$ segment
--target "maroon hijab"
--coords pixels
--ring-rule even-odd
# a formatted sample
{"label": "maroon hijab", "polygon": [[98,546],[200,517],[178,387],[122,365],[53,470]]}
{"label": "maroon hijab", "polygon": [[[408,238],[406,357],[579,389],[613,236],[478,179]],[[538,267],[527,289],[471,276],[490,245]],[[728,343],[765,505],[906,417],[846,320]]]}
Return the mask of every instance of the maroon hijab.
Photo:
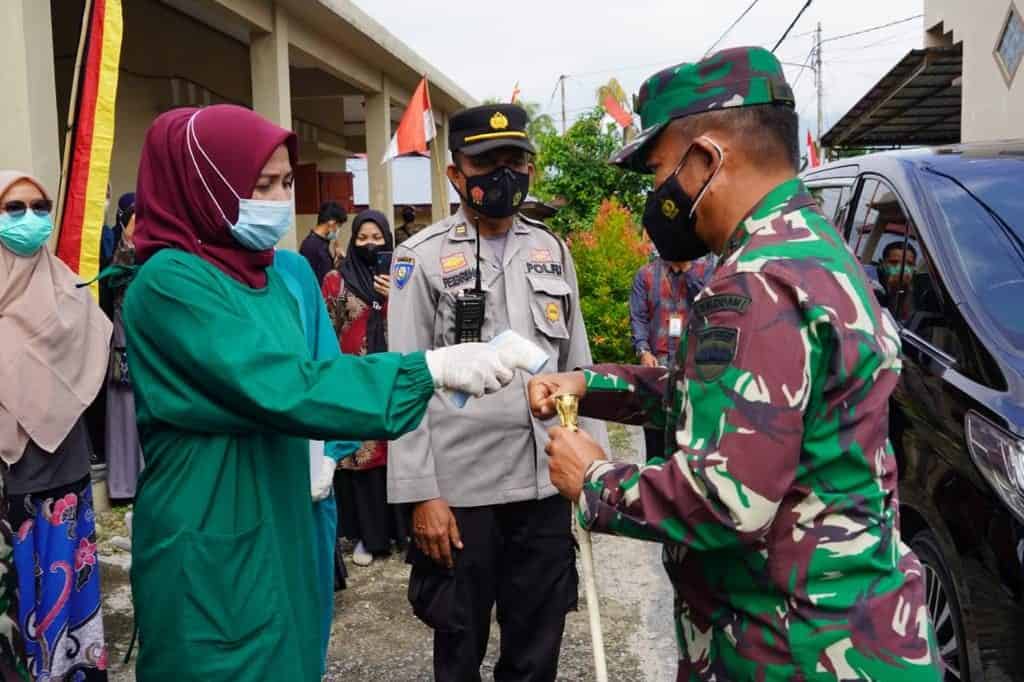
{"label": "maroon hijab", "polygon": [[261,171],[275,149],[282,144],[286,145],[293,168],[297,162],[297,139],[293,132],[278,127],[249,109],[232,105],[216,105],[201,109],[191,108],[176,109],[159,116],[148,130],[141,157],[137,188],[135,244],[137,264],[141,264],[162,249],[173,248],[197,255],[233,278],[251,287],[260,288],[266,284],[265,269],[273,263],[274,249],[259,252],[247,250],[233,239],[228,222],[238,221],[239,197],[250,198]]}

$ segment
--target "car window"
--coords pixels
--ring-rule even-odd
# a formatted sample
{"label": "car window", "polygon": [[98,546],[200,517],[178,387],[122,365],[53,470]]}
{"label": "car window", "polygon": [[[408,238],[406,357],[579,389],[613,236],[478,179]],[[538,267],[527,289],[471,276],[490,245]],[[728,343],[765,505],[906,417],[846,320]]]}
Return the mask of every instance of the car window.
{"label": "car window", "polygon": [[947,323],[942,308],[942,295],[931,260],[923,247],[915,229],[911,226],[902,237],[891,239],[881,250],[874,269],[877,279],[885,293],[883,302],[900,324],[941,350],[955,357],[959,357],[959,344],[954,333]]}
{"label": "car window", "polygon": [[868,178],[863,181],[858,195],[856,209],[847,239],[852,249],[864,265],[879,263],[885,249],[892,243],[902,241],[907,233],[909,221],[903,208],[894,190],[885,181],[875,178]]}
{"label": "car window", "polygon": [[863,227],[874,222],[877,212],[872,205],[879,191],[880,183],[877,179],[869,178],[862,181],[859,191],[852,224],[848,228],[846,237],[851,249],[859,256],[859,247],[864,234]]}
{"label": "car window", "polygon": [[1015,158],[973,159],[969,162],[952,159],[938,159],[921,174],[926,186],[936,199],[942,215],[939,227],[944,228],[955,248],[949,250],[954,262],[963,274],[962,279],[973,293],[974,305],[994,323],[1013,349],[1024,348],[1024,250],[1024,162]]}
{"label": "car window", "polygon": [[811,188],[810,191],[819,204],[824,215],[829,221],[833,221],[838,209],[841,204],[843,195],[846,188],[842,186],[824,186],[820,187]]}

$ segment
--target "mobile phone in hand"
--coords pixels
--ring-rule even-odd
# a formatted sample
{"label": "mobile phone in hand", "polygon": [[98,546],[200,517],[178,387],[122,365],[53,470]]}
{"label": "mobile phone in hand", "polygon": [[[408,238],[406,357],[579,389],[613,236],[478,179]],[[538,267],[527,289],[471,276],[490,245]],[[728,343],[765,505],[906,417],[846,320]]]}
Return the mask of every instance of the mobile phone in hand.
{"label": "mobile phone in hand", "polygon": [[375,275],[387,275],[390,273],[393,251],[382,251],[377,253],[376,260],[376,266]]}

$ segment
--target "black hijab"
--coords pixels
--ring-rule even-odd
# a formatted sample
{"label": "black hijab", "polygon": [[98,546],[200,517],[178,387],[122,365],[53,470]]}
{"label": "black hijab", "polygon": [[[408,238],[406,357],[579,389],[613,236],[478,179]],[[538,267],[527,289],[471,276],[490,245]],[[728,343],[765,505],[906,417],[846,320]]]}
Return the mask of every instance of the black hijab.
{"label": "black hijab", "polygon": [[[370,310],[367,327],[367,353],[387,352],[387,339],[384,309],[384,298],[375,291],[373,286],[376,263],[376,253],[382,251],[393,251],[394,243],[389,221],[382,212],[374,210],[365,210],[358,214],[353,222],[351,235],[345,259],[339,271],[347,289],[370,306]],[[385,243],[383,247],[356,247],[356,240],[362,225],[367,222],[373,222],[379,227],[384,237]]]}

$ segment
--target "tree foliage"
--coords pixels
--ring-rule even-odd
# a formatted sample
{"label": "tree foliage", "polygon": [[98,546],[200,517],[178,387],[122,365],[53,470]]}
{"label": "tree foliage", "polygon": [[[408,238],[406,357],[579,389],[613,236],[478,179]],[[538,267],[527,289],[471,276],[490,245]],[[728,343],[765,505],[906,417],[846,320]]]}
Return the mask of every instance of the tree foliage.
{"label": "tree foliage", "polygon": [[596,362],[629,363],[635,362],[631,339],[629,300],[636,271],[648,261],[651,250],[648,242],[644,241],[629,211],[613,199],[601,202],[590,230],[576,232],[567,240],[577,268],[582,312],[586,323],[592,351]]}
{"label": "tree foliage", "polygon": [[571,126],[564,136],[553,132],[539,136],[533,141],[540,147],[536,162],[540,177],[533,189],[535,194],[546,201],[561,199],[567,202],[549,222],[552,228],[564,235],[592,224],[603,201],[612,198],[635,215],[640,215],[650,180],[645,176],[616,168],[607,162],[612,154],[624,144],[621,130],[613,123],[605,123],[603,109],[596,107]]}

